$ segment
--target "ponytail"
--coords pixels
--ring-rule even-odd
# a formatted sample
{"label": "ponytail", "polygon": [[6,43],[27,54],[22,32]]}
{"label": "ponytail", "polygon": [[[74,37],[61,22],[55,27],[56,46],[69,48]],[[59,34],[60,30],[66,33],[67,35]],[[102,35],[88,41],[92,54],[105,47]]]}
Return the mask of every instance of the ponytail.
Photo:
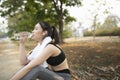
{"label": "ponytail", "polygon": [[58,44],[59,43],[59,39],[57,30],[56,30],[55,26],[50,26],[50,24],[46,22],[42,21],[39,22],[39,23],[41,27],[43,30],[44,32],[46,30],[48,33],[49,34],[45,36],[51,36],[51,37],[53,41],[53,43]]}
{"label": "ponytail", "polygon": [[52,25],[52,32],[51,37],[54,41],[55,44],[58,44],[59,42],[59,38],[57,30],[54,25],[53,27]]}

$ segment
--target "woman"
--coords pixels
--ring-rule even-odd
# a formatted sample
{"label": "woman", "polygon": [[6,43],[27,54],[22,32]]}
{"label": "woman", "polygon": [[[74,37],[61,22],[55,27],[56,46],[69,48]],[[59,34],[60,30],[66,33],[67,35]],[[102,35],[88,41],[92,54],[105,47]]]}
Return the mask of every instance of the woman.
{"label": "woman", "polygon": [[59,41],[57,31],[55,27],[53,26],[52,28],[48,23],[41,21],[40,22],[36,24],[34,30],[32,32],[32,39],[37,41],[38,43],[36,47],[34,48],[29,56],[26,56],[25,51],[25,44],[27,37],[25,33],[21,33],[20,46],[20,61],[23,66],[23,68],[18,71],[10,80],[34,80],[38,79],[43,80],[70,80],[70,73],[66,57],[64,53],[60,47],[58,45]]}

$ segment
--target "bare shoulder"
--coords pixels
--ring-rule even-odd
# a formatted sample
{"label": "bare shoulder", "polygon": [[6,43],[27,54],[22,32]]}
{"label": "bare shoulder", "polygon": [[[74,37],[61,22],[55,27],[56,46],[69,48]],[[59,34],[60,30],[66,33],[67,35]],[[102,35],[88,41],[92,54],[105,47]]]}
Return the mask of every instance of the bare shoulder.
{"label": "bare shoulder", "polygon": [[52,50],[53,50],[57,49],[56,48],[53,44],[49,44],[45,47]]}
{"label": "bare shoulder", "polygon": [[49,44],[45,47],[48,49],[54,54],[52,55],[57,55],[60,51],[56,46],[52,44]]}

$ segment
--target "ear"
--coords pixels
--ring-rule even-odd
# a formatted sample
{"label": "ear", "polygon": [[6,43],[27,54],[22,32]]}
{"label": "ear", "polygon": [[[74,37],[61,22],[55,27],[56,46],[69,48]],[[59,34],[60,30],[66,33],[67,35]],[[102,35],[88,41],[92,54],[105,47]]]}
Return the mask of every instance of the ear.
{"label": "ear", "polygon": [[47,30],[46,32],[45,30],[43,33],[44,36],[48,34]]}

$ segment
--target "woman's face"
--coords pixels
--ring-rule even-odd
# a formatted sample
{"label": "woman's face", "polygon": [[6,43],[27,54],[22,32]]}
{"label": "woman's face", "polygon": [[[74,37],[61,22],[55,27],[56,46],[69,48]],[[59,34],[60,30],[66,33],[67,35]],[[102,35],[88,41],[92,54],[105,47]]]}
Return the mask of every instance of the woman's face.
{"label": "woman's face", "polygon": [[39,23],[37,24],[36,24],[33,31],[32,32],[32,39],[37,40],[35,41],[39,41],[43,39],[45,32],[44,30],[43,32],[43,30]]}

